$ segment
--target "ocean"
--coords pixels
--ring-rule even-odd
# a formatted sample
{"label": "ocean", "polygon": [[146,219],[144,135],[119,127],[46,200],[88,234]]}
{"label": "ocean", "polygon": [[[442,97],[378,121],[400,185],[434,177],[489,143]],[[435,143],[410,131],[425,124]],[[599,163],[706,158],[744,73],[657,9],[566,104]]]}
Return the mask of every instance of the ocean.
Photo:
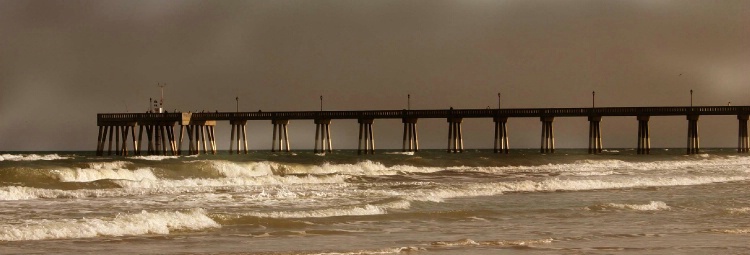
{"label": "ocean", "polygon": [[585,149],[558,149],[555,154],[543,155],[536,150],[512,150],[510,155],[495,154],[487,150],[471,150],[453,155],[442,150],[425,150],[415,153],[379,150],[376,155],[358,156],[351,150],[338,150],[325,156],[306,151],[287,153],[255,151],[245,155],[231,155],[167,156],[95,157],[93,152],[0,153],[0,253],[5,254],[708,254],[750,254],[750,157],[730,149],[705,149],[699,155],[684,155],[684,149],[652,149],[652,155],[637,155],[633,149],[608,150],[599,155],[588,155]]}

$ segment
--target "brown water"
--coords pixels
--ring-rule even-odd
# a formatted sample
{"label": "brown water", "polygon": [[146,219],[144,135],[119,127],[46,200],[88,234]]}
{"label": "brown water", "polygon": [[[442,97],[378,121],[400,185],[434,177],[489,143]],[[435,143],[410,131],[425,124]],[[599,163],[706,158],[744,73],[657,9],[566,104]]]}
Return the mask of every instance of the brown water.
{"label": "brown water", "polygon": [[258,152],[240,156],[157,157],[102,158],[83,153],[0,154],[0,253],[113,254],[398,254],[493,254],[516,253],[549,254],[691,254],[750,253],[750,193],[747,188],[750,177],[750,157],[717,148],[700,155],[686,156],[679,150],[656,150],[654,155],[634,155],[633,150],[609,151],[602,155],[588,155],[582,150],[560,150],[556,155],[538,155],[535,150],[517,151],[510,155],[498,155],[485,151],[471,151],[461,154],[447,154],[443,151],[425,151],[414,154],[388,152],[359,158],[351,151],[338,151],[325,156],[304,152],[285,154]]}

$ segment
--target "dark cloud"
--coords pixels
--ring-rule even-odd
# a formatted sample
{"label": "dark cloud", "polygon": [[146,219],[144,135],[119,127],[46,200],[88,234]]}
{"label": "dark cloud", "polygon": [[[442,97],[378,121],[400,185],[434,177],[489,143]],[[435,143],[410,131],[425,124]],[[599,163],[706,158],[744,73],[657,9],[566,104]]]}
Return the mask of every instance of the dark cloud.
{"label": "dark cloud", "polygon": [[[168,82],[166,103],[169,110],[232,110],[238,94],[243,110],[316,110],[320,93],[325,95],[326,110],[404,109],[406,93],[412,94],[414,108],[482,108],[496,105],[496,92],[503,91],[505,107],[588,107],[591,91],[596,89],[599,106],[683,105],[688,102],[690,88],[696,90],[696,105],[750,104],[746,71],[750,68],[750,2],[742,1],[256,1],[0,1],[0,150],[41,150],[94,149],[96,112],[145,112],[148,98],[158,96],[157,82]],[[705,146],[733,146],[736,125],[731,116],[702,121]],[[613,119],[603,124],[606,146],[634,146],[635,120]],[[673,128],[686,129],[684,119],[668,118],[655,122],[656,146],[684,146],[684,131],[668,133]],[[559,146],[586,146],[585,119],[560,120]],[[510,122],[514,147],[537,147],[538,120],[516,120]],[[467,147],[489,147],[491,136],[491,121],[473,120],[467,123]],[[444,147],[445,120],[427,121],[421,127],[424,147]],[[397,147],[400,141],[399,122],[376,124],[381,147]],[[293,147],[312,147],[314,125],[299,121],[292,124]],[[355,124],[340,122],[334,128],[337,147],[354,147]],[[254,122],[255,148],[268,148],[270,124]]]}

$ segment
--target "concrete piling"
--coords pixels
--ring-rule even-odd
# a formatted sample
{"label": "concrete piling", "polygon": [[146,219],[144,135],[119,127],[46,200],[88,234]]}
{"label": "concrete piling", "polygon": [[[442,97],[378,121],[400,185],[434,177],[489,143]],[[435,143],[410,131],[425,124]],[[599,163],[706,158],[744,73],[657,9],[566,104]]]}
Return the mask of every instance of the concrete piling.
{"label": "concrete piling", "polygon": [[[374,118],[358,118],[359,128],[359,134],[358,151],[358,155],[361,155],[364,150],[364,154],[374,154],[375,148],[374,136],[372,126],[374,122]],[[364,148],[362,147],[364,142]]]}
{"label": "concrete piling", "polygon": [[746,153],[750,152],[750,141],[748,135],[748,120],[749,114],[741,114],[736,116],[739,123],[738,138],[738,142],[737,153]]}
{"label": "concrete piling", "polygon": [[[235,144],[237,148],[236,153],[240,154],[241,147],[244,154],[247,154],[248,149],[247,142],[247,137],[246,128],[247,120],[231,120],[230,122],[231,126],[229,148],[229,154],[233,154],[233,147]],[[214,125],[210,126],[209,127],[210,138],[211,136],[213,141],[209,142],[212,144],[212,148],[215,154],[216,143],[215,145],[215,135],[214,131],[215,125],[215,120],[210,123]],[[235,135],[237,139],[235,143],[235,141]]]}
{"label": "concrete piling", "polygon": [[554,153],[555,151],[554,134],[554,130],[553,126],[554,116],[544,116],[539,118],[542,123],[542,127],[541,140],[540,152],[544,154],[547,153]]}
{"label": "concrete piling", "polygon": [[448,144],[447,153],[460,153],[464,152],[464,148],[462,130],[462,125],[463,118],[451,117],[446,120],[449,124],[448,137]]}
{"label": "concrete piling", "polygon": [[602,153],[603,148],[602,147],[602,139],[600,123],[601,121],[601,116],[588,116],[589,124],[589,133],[588,154],[597,154]]}
{"label": "concrete piling", "polygon": [[403,137],[402,152],[412,152],[419,151],[418,133],[417,126],[418,118],[402,118],[403,128],[404,126],[403,133]]}
{"label": "concrete piling", "polygon": [[638,135],[637,150],[637,154],[650,154],[650,149],[651,145],[650,140],[650,135],[649,124],[650,116],[646,115],[637,116],[638,124]]}
{"label": "concrete piling", "polygon": [[[331,120],[329,119],[315,119],[314,122],[316,125],[315,142],[314,149],[314,153],[321,153],[325,154],[327,152],[332,152],[332,146],[330,126]],[[320,145],[320,151],[317,149]]]}
{"label": "concrete piling", "polygon": [[493,119],[495,126],[494,130],[495,134],[494,139],[494,153],[498,153],[507,154],[509,153],[509,143],[507,131],[507,123],[508,117],[494,117]]}
{"label": "concrete piling", "polygon": [[[288,136],[288,127],[289,119],[276,119],[272,120],[273,128],[273,135],[272,142],[273,140],[271,151],[274,152],[276,151],[275,148],[278,143],[279,150],[279,151],[283,151],[290,152],[290,142]],[[278,141],[276,139],[276,134],[278,130]],[[283,146],[286,145],[286,148]]]}
{"label": "concrete piling", "polygon": [[688,127],[687,154],[696,154],[700,153],[700,145],[699,132],[698,125],[699,115],[687,115],[686,118],[688,121]]}

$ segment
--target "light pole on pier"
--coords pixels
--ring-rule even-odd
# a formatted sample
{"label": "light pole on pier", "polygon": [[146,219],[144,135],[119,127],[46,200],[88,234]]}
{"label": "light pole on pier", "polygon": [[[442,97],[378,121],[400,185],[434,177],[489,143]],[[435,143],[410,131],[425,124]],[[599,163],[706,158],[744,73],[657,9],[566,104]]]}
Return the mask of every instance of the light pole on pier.
{"label": "light pole on pier", "polygon": [[595,91],[592,91],[592,108],[595,108]]}
{"label": "light pole on pier", "polygon": [[236,100],[236,112],[239,112],[239,99],[237,95]]}
{"label": "light pole on pier", "polygon": [[320,95],[320,111],[323,111],[323,97],[324,96]]}
{"label": "light pole on pier", "polygon": [[410,110],[410,94],[407,94],[407,110]]}
{"label": "light pole on pier", "polygon": [[693,106],[693,91],[691,88],[690,93],[690,108],[694,107]]}
{"label": "light pole on pier", "polygon": [[161,83],[157,83],[157,86],[160,87],[161,91],[161,96],[159,104],[159,106],[163,106],[164,92],[163,93],[164,89],[164,88],[167,84],[166,83],[162,84]]}
{"label": "light pole on pier", "polygon": [[498,109],[502,108],[501,107],[501,93],[496,94],[498,95]]}

